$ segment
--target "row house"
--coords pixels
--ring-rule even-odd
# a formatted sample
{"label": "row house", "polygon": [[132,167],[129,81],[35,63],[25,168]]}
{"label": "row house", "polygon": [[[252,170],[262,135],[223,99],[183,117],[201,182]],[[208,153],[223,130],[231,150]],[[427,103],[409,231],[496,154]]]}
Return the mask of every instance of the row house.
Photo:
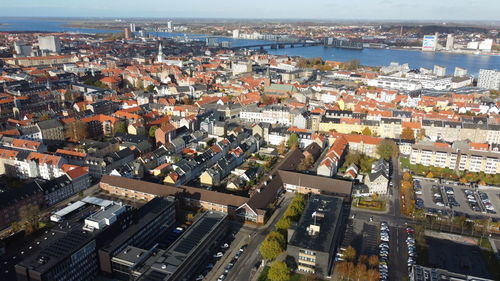
{"label": "row house", "polygon": [[246,121],[258,123],[263,122],[273,124],[279,124],[287,126],[291,126],[291,116],[289,108],[282,106],[267,106],[263,108],[259,108],[253,105],[241,109],[240,114],[240,118]]}
{"label": "row house", "polygon": [[37,152],[32,152],[28,153],[24,152],[20,152],[17,156],[15,163],[16,171],[18,177],[26,179],[29,178],[40,178],[49,180],[64,175],[64,171],[61,167],[66,164],[66,160],[58,156],[39,153]]}
{"label": "row house", "polygon": [[348,144],[347,140],[343,137],[338,137],[335,141],[321,161],[317,169],[317,174],[323,176],[331,177],[336,174],[341,161],[347,150],[347,146]]}

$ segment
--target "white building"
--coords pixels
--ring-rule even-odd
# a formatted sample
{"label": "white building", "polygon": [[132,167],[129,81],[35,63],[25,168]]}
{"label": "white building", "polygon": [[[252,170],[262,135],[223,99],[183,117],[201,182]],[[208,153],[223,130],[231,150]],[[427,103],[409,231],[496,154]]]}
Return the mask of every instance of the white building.
{"label": "white building", "polygon": [[130,26],[130,31],[132,32],[136,32],[136,24],[135,23],[131,23]]}
{"label": "white building", "polygon": [[27,44],[23,41],[18,41],[14,43],[14,48],[17,56],[20,57],[24,57],[31,56],[32,50],[32,46]]}
{"label": "white building", "polygon": [[61,45],[60,40],[58,37],[52,36],[39,36],[38,39],[38,44],[41,51],[47,51],[55,53],[60,53],[61,49]]}
{"label": "white building", "polygon": [[500,71],[496,70],[493,70],[481,69],[479,73],[479,77],[477,86],[481,88],[496,90],[500,90]]}
{"label": "white building", "polygon": [[445,76],[446,74],[446,67],[441,66],[437,65],[434,65],[433,74],[437,76]]}
{"label": "white building", "polygon": [[493,39],[486,39],[482,41],[481,41],[478,46],[479,50],[489,52],[491,51],[493,44]]}
{"label": "white building", "polygon": [[438,43],[438,33],[435,33],[435,35],[424,35],[423,40],[422,47],[422,51],[436,51]]}
{"label": "white building", "polygon": [[462,77],[467,75],[468,72],[467,69],[459,67],[456,67],[454,71],[454,76],[458,77]]}
{"label": "white building", "polygon": [[454,38],[453,34],[449,34],[447,35],[446,46],[446,50],[453,50],[454,48]]}
{"label": "white building", "polygon": [[233,38],[239,38],[240,36],[240,31],[237,29],[236,29],[232,31],[232,34]]}
{"label": "white building", "polygon": [[250,61],[240,61],[236,62],[232,62],[232,71],[233,75],[236,75],[244,73],[248,73],[252,72],[252,62]]}

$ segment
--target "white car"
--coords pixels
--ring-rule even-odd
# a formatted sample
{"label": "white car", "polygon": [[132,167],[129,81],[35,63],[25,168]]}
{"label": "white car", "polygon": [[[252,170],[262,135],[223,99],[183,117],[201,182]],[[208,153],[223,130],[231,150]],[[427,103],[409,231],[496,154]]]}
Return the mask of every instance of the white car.
{"label": "white car", "polygon": [[223,256],[223,253],[222,252],[218,252],[218,253],[212,256],[215,258],[219,258]]}
{"label": "white car", "polygon": [[217,280],[218,281],[223,281],[225,279],[225,275],[223,273],[222,276],[221,274]]}

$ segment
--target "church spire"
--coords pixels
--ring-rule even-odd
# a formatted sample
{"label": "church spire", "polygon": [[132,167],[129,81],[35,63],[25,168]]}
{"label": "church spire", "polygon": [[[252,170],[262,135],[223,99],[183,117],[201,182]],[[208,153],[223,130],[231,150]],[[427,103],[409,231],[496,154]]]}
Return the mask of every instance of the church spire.
{"label": "church spire", "polygon": [[157,62],[162,63],[164,62],[164,58],[162,46],[161,40],[159,43],[158,52],[157,58]]}

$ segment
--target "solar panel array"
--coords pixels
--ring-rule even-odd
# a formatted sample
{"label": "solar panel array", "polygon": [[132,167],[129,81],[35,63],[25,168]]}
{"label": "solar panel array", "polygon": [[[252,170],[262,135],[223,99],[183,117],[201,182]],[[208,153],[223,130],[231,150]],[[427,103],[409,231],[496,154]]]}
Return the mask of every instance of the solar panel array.
{"label": "solar panel array", "polygon": [[187,255],[201,240],[206,234],[210,232],[210,231],[219,220],[214,218],[206,218],[202,221],[185,237],[183,239],[174,250],[175,251]]}

